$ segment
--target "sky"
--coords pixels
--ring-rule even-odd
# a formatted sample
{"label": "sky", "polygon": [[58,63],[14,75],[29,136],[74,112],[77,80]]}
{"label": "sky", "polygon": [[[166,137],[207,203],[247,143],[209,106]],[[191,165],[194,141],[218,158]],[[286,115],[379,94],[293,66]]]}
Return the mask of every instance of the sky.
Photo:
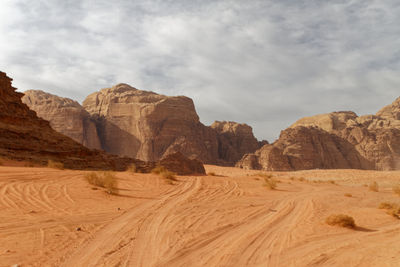
{"label": "sky", "polygon": [[193,99],[201,121],[208,126],[215,120],[234,121],[250,125],[258,139],[272,141],[278,137],[280,132],[302,117],[335,111],[351,110],[360,115],[376,113],[380,108],[393,102],[400,94],[400,1],[396,0],[221,0],[62,0],[0,0],[0,69],[14,79],[13,85],[20,91],[38,89],[82,102],[89,93],[120,83],[127,83],[134,87],[167,95],[185,95]]}

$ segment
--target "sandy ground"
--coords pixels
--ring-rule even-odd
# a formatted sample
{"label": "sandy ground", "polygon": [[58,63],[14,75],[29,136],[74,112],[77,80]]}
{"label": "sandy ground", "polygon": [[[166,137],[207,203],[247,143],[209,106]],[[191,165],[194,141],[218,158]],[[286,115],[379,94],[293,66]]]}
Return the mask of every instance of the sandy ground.
{"label": "sandy ground", "polygon": [[[268,190],[263,184],[263,179],[255,175],[259,172],[213,166],[206,166],[208,172],[214,172],[218,176],[178,177],[179,181],[171,185],[155,174],[143,174],[117,173],[120,195],[110,195],[88,184],[84,179],[85,171],[58,170],[46,168],[13,166],[0,166],[0,266],[111,266],[344,266],[400,266],[400,221],[377,208],[382,201],[400,202],[400,197],[392,192],[391,187],[400,182],[400,172],[386,172],[343,170],[318,170],[271,174],[280,181],[276,190]],[[358,226],[355,230],[325,225],[325,217],[336,213],[343,213],[353,216]],[[376,180],[380,185],[379,192],[369,191],[365,185]],[[346,193],[353,195],[346,197]]]}

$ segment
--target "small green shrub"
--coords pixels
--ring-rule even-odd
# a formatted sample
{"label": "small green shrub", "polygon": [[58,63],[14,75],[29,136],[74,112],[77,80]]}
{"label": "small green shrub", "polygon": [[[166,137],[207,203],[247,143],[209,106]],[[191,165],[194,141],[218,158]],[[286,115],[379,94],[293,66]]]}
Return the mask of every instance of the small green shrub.
{"label": "small green shrub", "polygon": [[64,164],[60,162],[57,162],[52,160],[48,160],[48,162],[47,166],[50,168],[58,169],[63,170],[64,168]]}
{"label": "small green shrub", "polygon": [[327,217],[325,222],[329,225],[333,226],[337,226],[349,228],[355,228],[356,225],[354,220],[355,219],[350,216],[342,214],[336,214],[332,215],[329,215],[331,216]]}

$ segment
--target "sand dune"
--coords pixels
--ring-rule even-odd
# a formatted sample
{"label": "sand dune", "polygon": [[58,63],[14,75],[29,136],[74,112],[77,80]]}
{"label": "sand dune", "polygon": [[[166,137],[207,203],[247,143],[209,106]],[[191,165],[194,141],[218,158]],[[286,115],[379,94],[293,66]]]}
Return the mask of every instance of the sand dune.
{"label": "sand dune", "polygon": [[[276,190],[268,190],[264,187],[262,178],[255,176],[258,171],[246,171],[241,169],[206,166],[207,172],[215,172],[218,176],[181,176],[173,186],[154,174],[141,174],[117,173],[120,196],[107,195],[103,190],[94,188],[84,180],[85,171],[56,170],[44,168],[7,167],[2,166],[0,170],[0,266],[10,266],[17,263],[23,266],[355,266],[400,266],[400,221],[376,207],[383,201],[400,202],[400,198],[391,191],[392,184],[400,183],[400,172],[386,172],[343,170],[324,170],[272,173],[280,182]],[[343,213],[354,217],[358,228],[352,229],[329,226],[324,223],[325,217],[335,213]],[[365,185],[375,180],[380,184],[379,192],[369,191]],[[346,192],[353,197],[345,197]],[[328,183],[332,179],[336,184]]]}

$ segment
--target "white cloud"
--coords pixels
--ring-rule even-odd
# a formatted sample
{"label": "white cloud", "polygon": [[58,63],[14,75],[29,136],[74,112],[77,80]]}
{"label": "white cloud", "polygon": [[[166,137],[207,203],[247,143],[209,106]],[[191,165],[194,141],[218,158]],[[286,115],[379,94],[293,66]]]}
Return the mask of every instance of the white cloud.
{"label": "white cloud", "polygon": [[360,114],[373,113],[399,96],[400,71],[400,5],[395,1],[360,0],[344,1],[335,0],[325,1],[271,1],[172,1],[168,0],[140,1],[48,0],[32,1],[22,0],[16,1],[4,0],[0,12],[0,68],[15,79],[15,85],[22,90],[36,88],[80,100],[93,91],[124,81],[140,89],[151,90],[170,95],[181,94],[193,97],[202,122],[209,124],[214,120],[233,120],[250,124],[259,138],[275,139],[280,131],[302,116],[337,110],[353,110]]}

